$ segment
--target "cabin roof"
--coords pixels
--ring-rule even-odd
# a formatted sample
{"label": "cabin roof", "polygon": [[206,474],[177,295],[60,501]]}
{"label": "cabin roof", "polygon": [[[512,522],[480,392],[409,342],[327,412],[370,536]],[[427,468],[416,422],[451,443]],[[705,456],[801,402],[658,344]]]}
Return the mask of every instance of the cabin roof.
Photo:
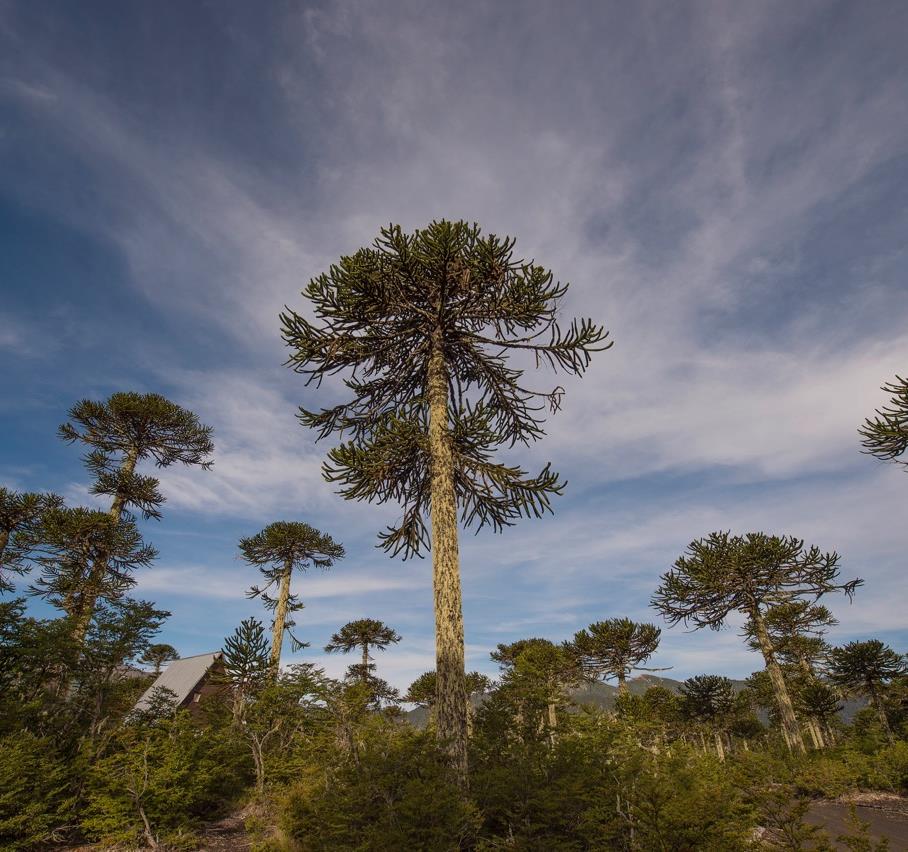
{"label": "cabin roof", "polygon": [[175,693],[178,706],[183,704],[190,696],[194,690],[208,673],[216,661],[221,658],[222,653],[218,651],[182,658],[171,662],[161,673],[151,686],[144,692],[134,708],[137,711],[146,710],[150,705],[150,699],[156,689],[165,688]]}

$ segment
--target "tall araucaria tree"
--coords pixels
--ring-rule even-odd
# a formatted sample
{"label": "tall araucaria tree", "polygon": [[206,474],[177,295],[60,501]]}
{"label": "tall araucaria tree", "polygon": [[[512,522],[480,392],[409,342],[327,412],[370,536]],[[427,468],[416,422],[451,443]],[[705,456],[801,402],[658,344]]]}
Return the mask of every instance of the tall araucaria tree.
{"label": "tall araucaria tree", "polygon": [[330,641],[325,647],[327,653],[341,652],[346,654],[357,648],[361,648],[362,662],[358,670],[361,674],[364,682],[367,678],[371,667],[369,649],[374,648],[385,650],[389,645],[399,643],[402,637],[392,628],[375,619],[358,619],[343,626],[337,633],[333,634]]}
{"label": "tall araucaria tree", "polygon": [[[151,564],[157,554],[155,548],[144,543],[133,519],[125,517],[115,520],[106,512],[79,507],[53,509],[46,512],[30,546],[32,551],[31,558],[41,569],[41,574],[31,588],[31,592],[44,598],[65,612],[71,621],[73,639],[78,643],[82,643],[99,602],[116,603],[135,585],[134,570]],[[99,563],[104,565],[103,573],[96,570]]]}
{"label": "tall araucaria tree", "polygon": [[730,613],[737,611],[748,617],[772,683],[785,741],[791,749],[803,752],[805,748],[791,699],[773,643],[766,626],[766,613],[771,607],[797,600],[814,600],[830,592],[843,591],[850,597],[862,581],[857,579],[844,583],[839,582],[839,556],[835,553],[823,553],[815,546],[805,548],[803,540],[788,536],[771,536],[760,532],[733,537],[729,532],[717,532],[691,543],[672,569],[664,574],[651,603],[673,625],[681,622],[700,628],[721,629]]}
{"label": "tall araucaria tree", "polygon": [[[146,518],[161,519],[160,507],[164,501],[157,478],[136,472],[137,465],[148,458],[160,469],[179,463],[209,469],[213,463],[210,457],[213,451],[212,428],[202,425],[195,414],[157,394],[141,394],[133,392],[118,392],[101,402],[82,400],[69,410],[70,420],[59,427],[58,436],[69,443],[80,442],[88,448],[83,460],[95,480],[90,492],[112,498],[108,515],[114,524],[137,510]],[[90,582],[98,587],[104,583],[108,565],[103,552],[99,552],[91,572]]]}
{"label": "tall araucaria tree", "polygon": [[662,630],[651,624],[635,622],[627,618],[614,618],[594,623],[576,633],[569,647],[582,666],[585,673],[596,678],[616,678],[620,694],[628,692],[627,677],[635,670],[657,671],[643,665],[657,650]]}
{"label": "tall araucaria tree", "polygon": [[908,675],[908,665],[905,658],[879,640],[872,640],[851,642],[830,652],[828,662],[828,673],[833,682],[851,693],[867,697],[877,713],[882,728],[891,739],[892,733],[885,711],[884,694],[887,684],[894,679]]}
{"label": "tall araucaria tree", "polygon": [[[288,631],[294,650],[305,646],[289,632],[294,625],[291,614],[304,608],[302,602],[290,590],[293,573],[311,568],[328,569],[345,554],[343,546],[305,522],[274,522],[255,535],[241,540],[239,544],[242,558],[250,564],[257,565],[266,582],[263,586],[253,586],[246,595],[251,598],[260,596],[268,609],[274,613],[270,659],[271,672],[275,679],[279,676],[280,658],[284,633]],[[273,586],[276,590],[276,596],[269,593]]]}
{"label": "tall araucaria tree", "polygon": [[31,546],[27,542],[34,542],[34,534],[39,528],[43,515],[51,509],[60,508],[63,499],[53,494],[19,493],[0,486],[0,593],[11,592],[14,588],[10,574],[22,575],[28,570],[27,557]]}
{"label": "tall araucaria tree", "polygon": [[858,430],[863,439],[862,444],[864,451],[882,460],[897,462],[908,471],[908,458],[903,458],[908,450],[908,379],[896,376],[895,381],[886,383],[880,389],[891,395],[889,404],[875,411],[874,416],[866,420]]}
{"label": "tall araucaria tree", "polygon": [[568,289],[542,267],[514,256],[514,239],[483,234],[477,225],[441,220],[408,235],[397,225],[384,228],[371,246],[344,257],[327,272],[311,280],[304,294],[314,315],[313,321],[288,308],[281,316],[283,337],[291,352],[287,364],[317,386],[327,377],[341,372],[352,399],[318,411],[300,408],[300,420],[324,438],[335,433],[347,440],[329,452],[324,475],[347,499],[400,503],[402,519],[380,536],[381,547],[392,554],[414,555],[432,549],[436,633],[438,738],[445,744],[456,776],[465,784],[467,767],[467,724],[458,526],[489,526],[498,531],[522,516],[539,516],[550,510],[550,498],[565,487],[548,464],[534,477],[517,465],[494,460],[497,448],[530,443],[543,437],[544,405],[557,410],[564,389],[541,392],[524,386],[522,365],[507,360],[514,353],[572,375],[584,374],[593,352],[608,348],[607,333],[590,320],[572,320],[564,331],[558,324],[558,308]]}

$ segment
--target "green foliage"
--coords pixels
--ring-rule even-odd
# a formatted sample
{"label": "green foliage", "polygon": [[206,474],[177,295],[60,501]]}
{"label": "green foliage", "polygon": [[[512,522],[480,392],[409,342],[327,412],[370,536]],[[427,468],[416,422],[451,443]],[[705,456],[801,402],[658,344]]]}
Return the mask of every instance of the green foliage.
{"label": "green foliage", "polygon": [[360,619],[344,625],[339,632],[333,634],[330,641],[325,647],[325,651],[329,653],[338,652],[347,653],[358,648],[362,649],[364,665],[368,664],[370,647],[385,650],[389,645],[398,643],[402,638],[394,629],[375,619]]}
{"label": "green foliage", "polygon": [[429,483],[427,369],[431,354],[440,344],[450,381],[449,437],[454,449],[455,495],[465,527],[488,525],[497,530],[521,517],[548,512],[552,496],[564,487],[547,465],[536,477],[519,468],[492,460],[497,447],[535,441],[543,436],[540,400],[557,409],[563,389],[538,394],[521,384],[522,370],[509,365],[506,355],[525,350],[554,369],[577,375],[584,373],[593,352],[609,347],[603,329],[589,320],[573,321],[563,332],[556,321],[557,310],[568,289],[538,264],[514,258],[514,239],[482,235],[479,226],[441,220],[407,235],[397,226],[384,227],[373,245],[343,258],[326,273],[311,280],[304,294],[315,312],[316,323],[287,308],[281,316],[284,341],[291,350],[288,365],[318,385],[325,376],[347,371],[352,400],[321,411],[300,410],[300,420],[324,438],[336,432],[350,438],[329,453],[324,475],[349,499],[400,503],[403,518],[380,537],[382,546],[391,553],[416,554],[429,546],[425,520],[429,507]]}
{"label": "green foliage", "polygon": [[166,643],[156,643],[148,646],[141,658],[141,662],[153,666],[155,674],[158,674],[164,665],[180,658],[180,656],[176,649],[171,645]]}
{"label": "green foliage", "polygon": [[151,564],[157,555],[156,548],[144,543],[134,521],[128,518],[113,520],[107,512],[80,508],[52,509],[44,514],[40,528],[35,535],[32,558],[41,568],[41,575],[31,589],[32,593],[43,597],[77,621],[90,618],[97,600],[118,601],[135,583],[133,571]]}
{"label": "green foliage", "polygon": [[29,568],[27,559],[44,515],[48,510],[62,507],[62,498],[52,494],[19,493],[0,486],[0,594],[13,591],[14,587],[10,574],[23,575]]}
{"label": "green foliage", "polygon": [[222,652],[223,674],[215,676],[229,686],[233,696],[234,712],[237,719],[241,716],[246,700],[260,690],[269,678],[269,642],[261,622],[253,616],[242,621],[230,636],[225,638]]}
{"label": "green foliage", "polygon": [[229,730],[207,729],[202,736],[186,712],[180,712],[170,718],[159,718],[150,723],[125,725],[118,731],[109,755],[97,761],[90,770],[87,812],[81,824],[89,835],[105,843],[135,844],[150,841],[150,837],[173,846],[194,844],[193,830],[203,821],[214,818],[232,802],[248,781],[248,764]]}
{"label": "green foliage", "polygon": [[829,655],[829,675],[833,681],[848,690],[868,696],[878,694],[888,683],[894,679],[908,675],[908,665],[903,657],[879,640],[860,641],[851,642],[840,648],[833,649]]}
{"label": "green foliage", "polygon": [[160,518],[160,505],[165,501],[158,489],[158,479],[135,473],[136,463],[149,458],[161,469],[178,463],[210,469],[213,449],[211,428],[200,423],[197,416],[157,394],[125,393],[114,393],[108,400],[101,402],[82,400],[69,409],[70,421],[60,426],[58,433],[61,438],[70,443],[80,442],[89,448],[84,459],[95,480],[91,493],[113,497],[114,514],[118,515],[123,508],[134,507],[146,517]]}
{"label": "green foliage", "polygon": [[466,800],[452,780],[443,755],[428,735],[385,723],[363,730],[356,765],[340,759],[335,769],[326,772],[313,766],[303,777],[290,786],[281,803],[281,828],[302,850],[396,850],[409,849],[458,850],[477,833],[478,816],[474,806]]}
{"label": "green foliage", "polygon": [[0,848],[11,850],[34,848],[64,837],[72,827],[74,800],[73,783],[81,767],[60,753],[50,738],[37,737],[26,730],[0,737]]}
{"label": "green foliage", "polygon": [[749,616],[763,608],[784,604],[801,597],[815,597],[842,589],[850,596],[862,580],[839,583],[839,556],[835,553],[823,553],[815,546],[805,549],[803,540],[788,536],[770,536],[763,533],[749,533],[744,536],[733,536],[727,532],[716,532],[690,543],[685,554],[677,559],[673,568],[661,577],[661,583],[651,603],[672,625],[682,622],[717,630],[721,628],[730,612],[739,611]]}
{"label": "green foliage", "polygon": [[[289,580],[294,572],[314,568],[328,570],[336,560],[343,558],[345,554],[343,546],[306,523],[280,521],[271,524],[253,536],[241,539],[239,546],[242,557],[245,561],[258,567],[266,582],[264,586],[252,586],[247,595],[251,598],[260,597],[270,611],[276,610],[278,599],[269,592],[273,587],[279,587],[285,577]],[[302,610],[303,605],[296,595],[290,594],[287,600],[287,613]],[[300,642],[290,632],[290,637],[296,650],[306,646]],[[284,626],[287,630],[293,627],[292,619],[285,619]]]}
{"label": "green foliage", "polygon": [[616,678],[622,686],[632,671],[644,668],[643,664],[656,652],[662,631],[652,624],[638,623],[626,618],[614,618],[592,624],[587,628],[576,633],[569,649],[579,659],[584,671],[594,677]]}
{"label": "green foliage", "polygon": [[908,462],[901,459],[908,448],[908,379],[896,376],[895,381],[886,383],[880,387],[886,393],[891,394],[889,404],[875,411],[875,416],[866,420],[858,430],[863,439],[862,443],[865,452],[869,453],[882,460],[897,462],[908,467]]}

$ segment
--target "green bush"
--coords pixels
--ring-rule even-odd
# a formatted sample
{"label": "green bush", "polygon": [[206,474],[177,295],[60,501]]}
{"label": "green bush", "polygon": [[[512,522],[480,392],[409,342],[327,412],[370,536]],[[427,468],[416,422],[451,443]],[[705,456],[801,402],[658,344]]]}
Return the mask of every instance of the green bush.
{"label": "green bush", "polygon": [[27,849],[59,838],[60,834],[72,825],[75,797],[73,793],[75,767],[59,753],[49,739],[36,737],[26,731],[0,738],[0,848],[10,850]]}

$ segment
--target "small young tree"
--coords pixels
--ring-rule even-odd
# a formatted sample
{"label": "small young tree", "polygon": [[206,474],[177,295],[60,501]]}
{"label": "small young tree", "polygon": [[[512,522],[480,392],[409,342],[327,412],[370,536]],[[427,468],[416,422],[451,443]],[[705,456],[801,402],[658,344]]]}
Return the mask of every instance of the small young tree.
{"label": "small young tree", "polygon": [[162,666],[180,658],[179,654],[173,646],[166,643],[155,643],[147,647],[141,659],[143,663],[153,666],[153,672],[155,676],[159,676]]}
{"label": "small young tree", "polygon": [[301,422],[318,430],[320,439],[337,432],[348,440],[330,452],[324,475],[349,499],[402,503],[403,519],[380,536],[382,545],[390,553],[418,554],[430,546],[426,517],[430,517],[436,628],[438,738],[444,742],[459,781],[466,784],[467,738],[462,600],[459,567],[458,522],[498,530],[522,516],[539,515],[550,510],[550,498],[565,487],[548,465],[534,478],[518,466],[494,461],[496,448],[534,441],[544,436],[540,401],[557,409],[563,390],[539,393],[521,384],[522,370],[506,361],[509,354],[523,355],[573,375],[583,374],[594,352],[608,347],[603,329],[589,320],[572,321],[564,333],[557,323],[557,310],[568,289],[539,265],[514,258],[514,240],[482,235],[479,226],[439,220],[408,235],[395,225],[382,230],[372,247],[359,250],[310,282],[304,294],[314,309],[315,323],[288,308],[281,316],[284,340],[292,352],[287,363],[314,383],[345,370],[352,400],[321,411],[300,410]]}
{"label": "small young tree", "polygon": [[886,383],[880,389],[892,395],[889,404],[875,411],[875,416],[866,420],[858,430],[863,439],[862,444],[864,451],[882,460],[897,462],[908,470],[908,460],[901,458],[908,450],[908,379],[896,376],[895,381]]}
{"label": "small young tree", "polygon": [[884,695],[887,684],[894,679],[908,675],[908,667],[904,657],[879,640],[872,640],[851,642],[842,647],[833,649],[829,655],[829,675],[832,681],[853,694],[866,696],[876,711],[882,728],[891,739],[892,733],[885,711]]}
{"label": "small young tree", "polygon": [[[290,633],[294,623],[290,614],[302,610],[303,604],[290,590],[293,573],[311,568],[329,569],[336,560],[344,557],[344,548],[329,536],[302,522],[274,522],[255,535],[241,540],[239,544],[242,558],[250,564],[257,565],[266,582],[263,587],[253,586],[246,595],[251,598],[260,596],[268,609],[274,613],[270,659],[271,675],[276,679],[279,674],[283,634],[288,631],[294,651],[305,646]],[[273,587],[277,587],[276,598],[268,592]]]}
{"label": "small young tree", "polygon": [[346,654],[360,647],[362,655],[362,662],[359,670],[364,678],[368,676],[370,669],[370,659],[369,648],[376,648],[383,651],[391,644],[395,644],[401,641],[401,637],[394,629],[375,619],[359,619],[343,626],[337,633],[333,634],[330,641],[325,647],[325,651],[329,653],[340,652]]}
{"label": "small young tree", "polygon": [[243,620],[231,635],[225,638],[222,654],[224,670],[223,679],[231,690],[234,721],[238,723],[242,717],[246,701],[264,686],[270,669],[269,660],[269,646],[262,623],[253,617]]}
{"label": "small young tree", "polygon": [[686,680],[680,687],[682,698],[681,711],[690,719],[705,726],[713,735],[717,754],[720,760],[724,760],[725,756],[722,734],[735,706],[735,696],[731,681],[726,677],[715,675],[700,675]]}
{"label": "small young tree", "polygon": [[[72,634],[77,644],[82,642],[99,602],[116,603],[136,584],[133,573],[137,568],[149,566],[158,554],[154,547],[144,544],[133,520],[125,517],[114,519],[106,512],[81,508],[53,509],[45,513],[40,527],[28,545],[32,551],[31,559],[41,567],[41,575],[30,589],[31,593],[42,597],[65,612],[71,621]],[[99,564],[104,564],[104,571],[96,570]]]}
{"label": "small young tree", "polygon": [[594,678],[617,679],[619,692],[624,694],[628,691],[627,678],[633,670],[657,671],[662,669],[648,668],[642,665],[656,652],[662,631],[651,624],[635,622],[627,618],[614,618],[590,624],[589,628],[578,631],[569,646],[572,653],[576,656],[587,675]]}
{"label": "small young tree", "polygon": [[0,594],[12,591],[14,587],[10,574],[24,575],[28,567],[26,559],[30,549],[29,541],[34,543],[36,534],[44,515],[48,510],[62,507],[62,498],[53,494],[19,493],[0,486]]}
{"label": "small young tree", "polygon": [[652,601],[653,606],[672,624],[691,623],[697,628],[720,629],[731,612],[739,611],[749,618],[773,685],[784,736],[790,748],[803,752],[805,748],[787,686],[765,620],[767,609],[793,600],[814,599],[833,591],[843,591],[850,597],[862,581],[858,579],[843,583],[839,583],[839,556],[835,553],[821,553],[817,547],[805,548],[802,540],[756,533],[734,536],[727,532],[717,532],[690,544],[685,554],[677,559],[672,570],[664,574]]}

